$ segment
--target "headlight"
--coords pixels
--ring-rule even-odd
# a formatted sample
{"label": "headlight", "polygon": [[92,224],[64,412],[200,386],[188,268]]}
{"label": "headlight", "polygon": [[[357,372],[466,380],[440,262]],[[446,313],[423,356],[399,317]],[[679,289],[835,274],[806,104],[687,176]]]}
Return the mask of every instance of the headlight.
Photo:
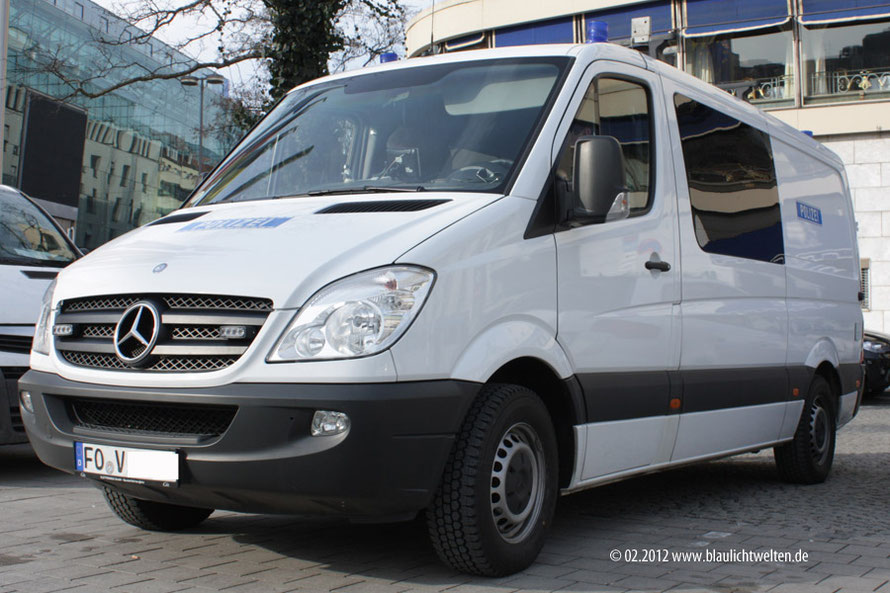
{"label": "headlight", "polygon": [[32,349],[37,352],[45,355],[49,355],[50,346],[50,342],[52,338],[50,319],[52,312],[52,303],[53,295],[56,285],[55,278],[50,284],[44,294],[41,308],[36,328],[32,345]]}
{"label": "headlight", "polygon": [[884,343],[867,340],[863,341],[863,349],[870,352],[879,353],[884,351],[888,348]]}
{"label": "headlight", "polygon": [[410,325],[422,307],[434,282],[435,274],[427,269],[411,266],[392,266],[359,273],[337,281],[320,290],[298,312],[268,357],[269,362],[341,359],[372,355],[385,350],[394,344]]}

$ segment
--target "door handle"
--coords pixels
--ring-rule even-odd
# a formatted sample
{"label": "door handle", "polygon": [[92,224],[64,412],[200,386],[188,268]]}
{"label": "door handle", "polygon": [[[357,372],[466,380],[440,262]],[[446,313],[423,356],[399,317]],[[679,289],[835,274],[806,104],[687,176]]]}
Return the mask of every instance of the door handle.
{"label": "door handle", "polygon": [[655,270],[663,272],[667,272],[671,269],[671,265],[667,262],[661,261],[649,260],[645,262],[645,268],[648,270]]}

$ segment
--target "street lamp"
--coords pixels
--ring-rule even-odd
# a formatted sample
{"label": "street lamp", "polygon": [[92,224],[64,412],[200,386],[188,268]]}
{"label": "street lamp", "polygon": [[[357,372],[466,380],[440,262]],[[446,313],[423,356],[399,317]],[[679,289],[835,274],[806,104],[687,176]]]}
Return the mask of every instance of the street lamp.
{"label": "street lamp", "polygon": [[180,77],[180,81],[183,86],[190,87],[198,86],[200,90],[199,125],[199,167],[198,165],[199,178],[203,178],[204,168],[204,92],[205,86],[209,84],[218,85],[224,84],[225,78],[218,74],[212,74],[202,77],[190,76],[192,75]]}

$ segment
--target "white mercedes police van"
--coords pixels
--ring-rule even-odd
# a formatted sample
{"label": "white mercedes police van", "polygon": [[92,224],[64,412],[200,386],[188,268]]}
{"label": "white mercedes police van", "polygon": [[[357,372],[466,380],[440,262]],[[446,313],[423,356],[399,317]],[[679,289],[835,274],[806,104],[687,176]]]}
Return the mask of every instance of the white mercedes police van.
{"label": "white mercedes police van", "polygon": [[194,193],[184,208],[102,247],[63,271],[48,294],[28,373],[19,382],[24,424],[42,461],[96,481],[117,516],[141,528],[171,530],[195,526],[214,510],[333,513],[357,519],[399,520],[425,512],[433,545],[446,564],[482,576],[506,574],[528,566],[541,548],[559,494],[677,465],[774,446],[779,474],[793,483],[821,482],[832,465],[836,430],[855,415],[859,398],[862,325],[854,218],[841,160],[804,135],[715,88],[633,51],[605,44],[511,48],[418,59],[325,78],[296,88],[259,124]]}

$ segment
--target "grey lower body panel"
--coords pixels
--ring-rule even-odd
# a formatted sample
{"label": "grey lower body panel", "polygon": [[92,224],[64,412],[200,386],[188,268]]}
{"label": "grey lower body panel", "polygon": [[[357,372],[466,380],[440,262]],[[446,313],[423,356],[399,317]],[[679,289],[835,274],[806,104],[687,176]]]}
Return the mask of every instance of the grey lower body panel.
{"label": "grey lower body panel", "polygon": [[[233,384],[215,388],[169,389],[124,388],[73,382],[52,374],[31,371],[22,378],[18,387],[31,391],[36,412],[22,415],[35,451],[45,464],[74,474],[74,442],[179,452],[180,481],[174,487],[106,481],[107,486],[139,498],[185,505],[250,512],[303,513],[330,513],[363,518],[409,515],[427,506],[432,498],[462,419],[480,385],[452,380],[381,384]],[[310,437],[310,422],[316,409],[346,412],[353,423],[347,434],[329,437]],[[202,408],[234,410],[228,425],[218,435],[200,425],[189,429]],[[134,417],[83,420],[77,410],[103,410],[103,403]],[[171,420],[156,411],[166,405],[175,423],[162,426],[159,422]]]}

